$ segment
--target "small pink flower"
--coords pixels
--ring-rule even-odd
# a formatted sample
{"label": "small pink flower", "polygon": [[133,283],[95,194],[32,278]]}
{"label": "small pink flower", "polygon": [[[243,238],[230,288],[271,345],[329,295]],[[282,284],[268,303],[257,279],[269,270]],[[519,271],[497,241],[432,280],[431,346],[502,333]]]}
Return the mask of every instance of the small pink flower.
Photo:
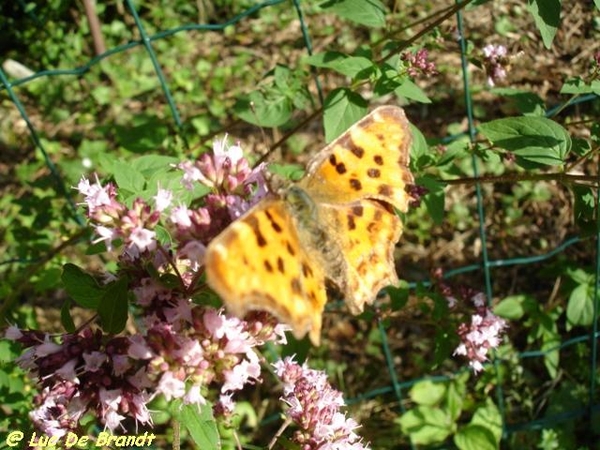
{"label": "small pink flower", "polygon": [[358,435],[354,431],[359,425],[352,419],[347,417],[339,409],[344,406],[342,394],[330,386],[323,372],[312,370],[305,365],[301,366],[288,357],[273,364],[276,373],[283,383],[283,395],[280,399],[289,406],[286,415],[300,427],[300,432],[293,435],[294,442],[302,448],[335,449],[341,448],[365,449]]}
{"label": "small pink flower", "polygon": [[95,351],[88,353],[83,353],[83,358],[85,361],[84,369],[90,372],[94,372],[98,371],[103,364],[108,360],[106,353],[97,351]]}
{"label": "small pink flower", "polygon": [[483,48],[484,61],[483,62],[488,75],[487,82],[489,86],[493,87],[498,82],[505,79],[507,75],[505,67],[508,65],[507,48],[502,45],[489,44]]}
{"label": "small pink flower", "polygon": [[170,206],[173,197],[173,193],[171,191],[159,188],[157,194],[153,197],[155,201],[156,209],[157,211],[161,212]]}
{"label": "small pink flower", "polygon": [[457,332],[461,339],[461,344],[455,349],[454,354],[465,356],[469,359],[469,364],[476,373],[483,369],[483,362],[487,361],[487,355],[490,350],[499,346],[501,341],[500,335],[508,325],[504,320],[493,314],[491,310],[487,308],[484,294],[476,293],[471,299],[476,308],[476,312],[471,318],[471,324],[461,323]]}
{"label": "small pink flower", "polygon": [[167,401],[169,401],[174,398],[182,398],[185,394],[185,383],[178,378],[170,371],[164,373],[159,382],[157,387],[157,391],[163,394]]}

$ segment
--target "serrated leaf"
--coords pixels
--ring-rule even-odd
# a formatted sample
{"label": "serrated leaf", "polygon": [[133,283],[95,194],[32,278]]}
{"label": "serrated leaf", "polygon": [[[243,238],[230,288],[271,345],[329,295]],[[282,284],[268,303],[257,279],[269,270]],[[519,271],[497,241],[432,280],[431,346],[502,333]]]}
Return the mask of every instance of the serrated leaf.
{"label": "serrated leaf", "polygon": [[495,450],[499,449],[499,445],[496,444],[492,432],[488,429],[479,425],[469,425],[462,428],[454,435],[454,444],[461,450]]}
{"label": "serrated leaf", "polygon": [[533,163],[549,165],[562,165],[571,147],[571,139],[565,128],[545,117],[515,117],[499,119],[484,123],[479,126],[479,131],[496,146],[512,152],[517,156]]}
{"label": "serrated leaf", "polygon": [[199,407],[198,405],[183,405],[181,409],[180,418],[181,423],[188,431],[198,449],[221,449],[221,444],[217,427],[216,421],[213,416],[212,405],[208,403]]}
{"label": "serrated leaf", "polygon": [[479,407],[475,412],[471,421],[470,425],[479,425],[489,430],[495,439],[496,446],[498,446],[502,437],[503,425],[502,417],[498,408],[490,398],[487,398],[485,406]]}
{"label": "serrated leaf", "polygon": [[572,291],[569,297],[566,314],[569,324],[573,326],[591,326],[593,319],[593,286],[586,284],[580,284]]}
{"label": "serrated leaf", "polygon": [[121,278],[108,285],[102,297],[98,306],[98,313],[102,322],[102,327],[104,331],[110,334],[119,334],[125,327],[128,316],[128,304],[129,300],[128,283],[128,278]]}
{"label": "serrated leaf", "polygon": [[560,93],[563,94],[587,94],[593,91],[591,88],[582,78],[578,77],[574,77],[566,80],[561,88]]}
{"label": "serrated leaf", "polygon": [[381,27],[385,26],[385,18],[386,10],[384,5],[378,0],[330,0],[320,5],[323,9],[329,9],[337,14],[341,17],[369,27]]}
{"label": "serrated leaf", "polygon": [[449,419],[448,414],[438,408],[433,408],[424,406],[420,406],[410,410],[402,415],[396,422],[400,424],[403,433],[410,435],[412,444],[426,445],[443,442],[451,433],[453,426]]}
{"label": "serrated leaf", "polygon": [[529,0],[528,5],[528,9],[533,16],[536,25],[541,35],[545,47],[550,49],[560,23],[561,4],[560,0]]}
{"label": "serrated leaf", "polygon": [[324,113],[323,117],[326,142],[330,142],[348,129],[352,125],[366,115],[368,104],[361,96],[348,89],[340,88],[332,91],[327,97],[324,103]]}
{"label": "serrated leaf", "polygon": [[74,264],[67,263],[63,267],[63,271],[61,279],[69,296],[79,305],[85,308],[96,309],[100,300],[104,294],[104,288],[99,285],[93,277]]}
{"label": "serrated leaf", "polygon": [[244,98],[240,98],[234,106],[234,111],[242,120],[255,125],[265,127],[277,127],[283,125],[289,121],[291,117],[293,109],[293,104],[290,98],[283,95],[274,95],[269,98],[261,92],[255,91]]}
{"label": "serrated leaf", "polygon": [[135,196],[144,190],[146,182],[145,177],[140,172],[133,168],[133,166],[126,162],[121,162],[123,163],[115,165],[113,174],[116,182],[120,190],[130,191]]}

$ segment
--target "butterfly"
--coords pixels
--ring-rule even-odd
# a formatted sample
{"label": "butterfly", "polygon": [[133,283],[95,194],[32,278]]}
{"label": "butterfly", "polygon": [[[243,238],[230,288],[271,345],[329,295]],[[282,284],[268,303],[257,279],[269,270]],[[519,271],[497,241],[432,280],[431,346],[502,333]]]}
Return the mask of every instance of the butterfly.
{"label": "butterfly", "polygon": [[406,213],[411,198],[404,188],[414,181],[408,167],[411,136],[408,121],[402,109],[394,106],[382,106],[373,111],[316,154],[308,164],[305,177],[278,192],[269,194],[210,242],[205,257],[206,282],[222,299],[229,312],[241,317],[251,310],[266,310],[291,327],[293,333],[298,339],[307,334],[316,346],[320,340],[322,315],[327,299],[327,286],[333,285],[343,297],[351,312],[357,314],[363,311],[364,305],[372,303],[381,289],[398,282],[393,256],[394,248],[402,233],[402,222],[393,209]]}

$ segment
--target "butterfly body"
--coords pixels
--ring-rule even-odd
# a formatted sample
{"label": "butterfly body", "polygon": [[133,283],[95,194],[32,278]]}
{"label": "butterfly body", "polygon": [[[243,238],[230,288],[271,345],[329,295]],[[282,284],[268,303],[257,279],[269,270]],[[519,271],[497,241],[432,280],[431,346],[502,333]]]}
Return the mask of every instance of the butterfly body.
{"label": "butterfly body", "polygon": [[400,108],[385,106],[375,110],[318,153],[308,165],[306,176],[297,183],[262,200],[212,241],[207,250],[205,263],[208,283],[219,294],[230,311],[240,317],[253,308],[267,310],[292,327],[297,338],[307,333],[315,344],[319,342],[322,312],[327,299],[325,286],[326,280],[338,288],[353,314],[361,312],[365,303],[371,303],[382,288],[398,281],[393,258],[394,247],[402,232],[402,223],[393,210],[407,211],[409,198],[404,188],[413,180],[408,168],[408,153],[410,145],[410,134],[404,113]]}

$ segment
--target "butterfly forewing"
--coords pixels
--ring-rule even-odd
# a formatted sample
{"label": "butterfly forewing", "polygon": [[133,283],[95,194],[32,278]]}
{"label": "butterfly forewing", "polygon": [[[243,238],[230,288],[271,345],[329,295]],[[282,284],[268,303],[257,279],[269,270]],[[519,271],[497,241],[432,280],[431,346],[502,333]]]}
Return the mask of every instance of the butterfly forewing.
{"label": "butterfly forewing", "polygon": [[407,212],[409,197],[405,190],[406,185],[413,182],[413,178],[408,169],[411,136],[408,122],[401,107],[385,106],[378,108],[354,125],[320,152],[316,156],[309,164],[306,177],[299,182],[299,186],[308,192],[316,202],[320,200],[339,203],[346,203],[363,198],[370,198],[388,202],[402,212]]}
{"label": "butterfly forewing", "polygon": [[232,224],[211,242],[207,250],[205,263],[208,283],[220,296],[230,311],[241,318],[252,309],[268,310],[283,322],[291,325],[296,336],[301,337],[308,332],[315,343],[319,341],[321,322],[321,315],[326,299],[322,267],[311,259],[298,237],[294,220],[284,202],[276,198],[263,200],[243,216]]}

